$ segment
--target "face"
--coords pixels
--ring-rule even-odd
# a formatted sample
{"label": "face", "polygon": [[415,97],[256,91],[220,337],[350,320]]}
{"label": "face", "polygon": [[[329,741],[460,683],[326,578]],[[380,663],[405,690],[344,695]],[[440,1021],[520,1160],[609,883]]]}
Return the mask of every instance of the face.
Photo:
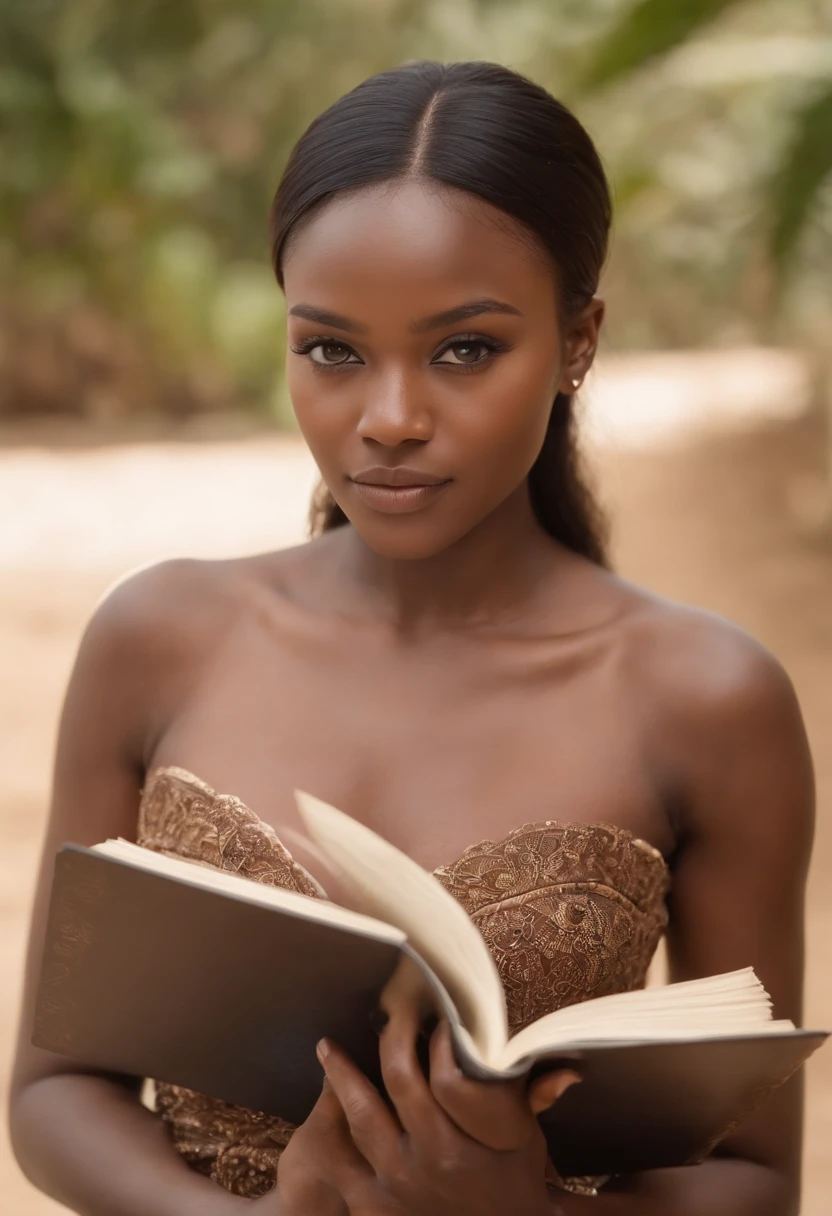
{"label": "face", "polygon": [[382,557],[423,559],[448,548],[526,491],[527,476],[541,448],[556,393],[573,392],[572,379],[583,380],[593,358],[604,306],[597,300],[568,324],[560,322],[556,276],[545,254],[533,248],[510,216],[462,192],[412,182],[369,188],[335,199],[298,232],[286,252],[283,266],[288,318],[287,385],[302,433],[333,496],[364,541]]}

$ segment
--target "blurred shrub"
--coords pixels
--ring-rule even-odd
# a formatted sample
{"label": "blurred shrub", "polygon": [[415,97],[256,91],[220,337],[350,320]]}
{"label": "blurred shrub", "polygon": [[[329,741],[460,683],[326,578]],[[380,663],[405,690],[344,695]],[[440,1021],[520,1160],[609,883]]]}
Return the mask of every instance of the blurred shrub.
{"label": "blurred shrub", "polygon": [[[306,124],[335,98],[371,73],[409,59],[496,59],[527,73],[575,106],[597,140],[612,176],[618,205],[614,253],[604,286],[613,306],[608,341],[614,346],[676,346],[828,332],[832,196],[823,162],[832,108],[823,98],[832,78],[832,0],[510,0],[151,0],[1,0],[0,16],[0,414],[53,410],[108,418],[143,409],[179,413],[240,406],[290,420],[283,374],[283,301],[269,271],[266,229],[269,202],[289,151]],[[784,256],[794,272],[779,315],[771,311],[775,273],[766,203],[777,196]]]}
{"label": "blurred shrub", "polygon": [[396,0],[211,0],[133,0],[123,7],[100,0],[4,0],[0,12],[0,350],[0,412],[60,411],[110,417],[140,409],[179,413],[238,405],[287,415],[281,391],[284,305],[269,268],[265,217],[282,165],[301,129],[321,108],[364,76],[403,58],[420,5]]}

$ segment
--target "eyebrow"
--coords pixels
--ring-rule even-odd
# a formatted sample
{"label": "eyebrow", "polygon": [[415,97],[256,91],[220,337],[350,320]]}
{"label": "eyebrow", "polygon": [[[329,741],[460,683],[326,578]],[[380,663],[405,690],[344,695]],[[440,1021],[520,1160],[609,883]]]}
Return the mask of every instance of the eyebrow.
{"label": "eyebrow", "polygon": [[[422,319],[409,325],[407,330],[413,334],[419,334],[485,313],[498,313],[514,315],[522,317],[523,313],[513,305],[489,297],[467,303]],[[289,310],[289,314],[324,325],[355,333],[368,333],[368,327],[340,314],[334,313],[310,304],[301,303],[294,306]]]}

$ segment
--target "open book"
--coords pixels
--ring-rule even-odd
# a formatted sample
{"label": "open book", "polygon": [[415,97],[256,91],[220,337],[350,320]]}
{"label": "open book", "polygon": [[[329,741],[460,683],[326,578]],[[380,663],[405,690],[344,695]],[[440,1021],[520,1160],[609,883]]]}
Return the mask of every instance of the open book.
{"label": "open book", "polygon": [[374,832],[316,798],[298,791],[296,797],[306,828],[349,894],[350,909],[119,840],[93,846],[66,845],[58,852],[33,1033],[35,1045],[71,1056],[88,1067],[167,1081],[300,1123],[317,1100],[323,1078],[313,1049],[323,1035],[338,1041],[380,1086],[375,1020],[380,1003],[404,974],[419,973],[421,993],[450,1022],[458,1063],[469,1075],[483,1079],[530,1075],[561,1065],[576,1069],[584,1079],[541,1116],[554,1164],[563,1175],[628,1172],[697,1161],[772,1090],[784,1082],[823,1041],[827,1032],[796,1029],[790,1021],[772,1020],[770,1000],[752,969],[590,1000],[552,1012],[509,1038],[504,990],[494,961],[474,922],[438,880]]}

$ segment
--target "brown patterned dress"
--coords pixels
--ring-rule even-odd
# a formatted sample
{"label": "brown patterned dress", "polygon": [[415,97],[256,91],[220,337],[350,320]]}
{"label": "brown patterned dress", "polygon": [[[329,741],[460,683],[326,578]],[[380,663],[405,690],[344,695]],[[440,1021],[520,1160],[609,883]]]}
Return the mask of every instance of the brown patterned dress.
{"label": "brown patterned dress", "polygon": [[[575,824],[546,821],[517,828],[500,841],[487,840],[467,848],[459,859],[434,871],[436,876],[473,918],[494,956],[505,989],[510,1032],[515,1033],[551,1010],[592,998],[643,987],[652,958],[667,922],[666,897],[670,883],[669,869],[660,852],[625,829],[603,824]],[[292,858],[272,829],[236,796],[218,793],[190,771],[171,765],[155,767],[147,776],[141,798],[137,842],[144,847],[236,872],[257,881],[319,897],[325,894],[312,876]],[[279,1157],[295,1128],[284,1120],[228,1104],[169,1083],[155,1084],[155,1108],[169,1128],[175,1146],[189,1164],[235,1194],[256,1199],[274,1185]]]}

